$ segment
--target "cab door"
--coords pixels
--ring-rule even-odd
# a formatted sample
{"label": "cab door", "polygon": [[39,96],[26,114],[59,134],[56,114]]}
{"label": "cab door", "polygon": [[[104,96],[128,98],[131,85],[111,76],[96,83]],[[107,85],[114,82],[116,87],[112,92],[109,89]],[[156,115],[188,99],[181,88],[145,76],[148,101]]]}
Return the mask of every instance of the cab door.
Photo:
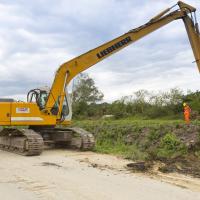
{"label": "cab door", "polygon": [[11,103],[9,102],[0,102],[0,125],[10,125],[11,119]]}

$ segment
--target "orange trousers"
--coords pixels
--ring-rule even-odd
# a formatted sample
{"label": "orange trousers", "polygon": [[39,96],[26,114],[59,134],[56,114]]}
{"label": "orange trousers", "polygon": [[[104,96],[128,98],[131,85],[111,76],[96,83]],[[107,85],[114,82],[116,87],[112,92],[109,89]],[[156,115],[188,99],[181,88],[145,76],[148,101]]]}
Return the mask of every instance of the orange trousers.
{"label": "orange trousers", "polygon": [[190,113],[186,112],[184,113],[184,117],[186,124],[190,124]]}

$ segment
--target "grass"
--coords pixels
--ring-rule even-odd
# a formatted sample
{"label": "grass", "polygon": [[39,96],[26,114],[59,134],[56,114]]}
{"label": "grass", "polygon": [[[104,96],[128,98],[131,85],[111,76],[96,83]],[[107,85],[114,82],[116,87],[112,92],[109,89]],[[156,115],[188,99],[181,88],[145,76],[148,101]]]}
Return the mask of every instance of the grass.
{"label": "grass", "polygon": [[[124,119],[116,120],[110,119],[90,120],[75,120],[73,121],[73,125],[84,125],[82,126],[86,125],[91,126],[101,124],[118,125],[133,125],[142,127],[145,126],[150,126],[167,125],[171,125],[184,124],[186,123],[182,120],[169,120],[165,119],[159,120],[149,120],[133,119],[127,118],[129,119]],[[200,124],[199,122],[193,122],[193,124]]]}
{"label": "grass", "polygon": [[[179,129],[183,132],[187,130],[187,126],[183,120],[168,120],[164,119],[160,120],[152,120],[130,119],[122,119],[118,120],[110,119],[105,119],[103,120],[86,120],[74,121],[74,126],[81,127],[91,132],[95,135],[96,141],[96,146],[94,150],[97,152],[118,155],[134,160],[163,159],[169,159],[188,155],[188,149],[185,145],[173,131]],[[200,125],[198,121],[192,122],[195,125]],[[199,158],[199,152],[196,152],[196,154]]]}
{"label": "grass", "polygon": [[120,155],[124,157],[125,158],[135,160],[145,160],[149,157],[148,156],[145,152],[140,151],[137,146],[133,144],[134,145],[124,145],[126,144],[119,142],[121,143],[115,143],[114,145],[109,143],[109,142],[98,143],[98,141],[97,140],[96,146],[94,150],[96,152],[110,154],[116,155]]}

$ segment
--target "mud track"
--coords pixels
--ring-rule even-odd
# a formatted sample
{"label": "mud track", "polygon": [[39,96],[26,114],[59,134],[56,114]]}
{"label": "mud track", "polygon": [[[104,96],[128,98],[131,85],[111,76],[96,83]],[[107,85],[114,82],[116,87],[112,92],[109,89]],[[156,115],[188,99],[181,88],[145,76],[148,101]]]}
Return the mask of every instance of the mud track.
{"label": "mud track", "polygon": [[126,167],[129,161],[114,156],[97,154],[90,152],[79,152],[63,150],[46,150],[41,156],[29,157],[24,157],[7,152],[0,151],[1,162],[0,163],[0,199],[9,200],[35,200],[39,199],[46,200],[64,200],[68,199],[73,200],[108,200],[112,199],[119,200],[123,199],[124,200],[134,199],[141,200],[175,200],[179,199],[184,200],[200,200],[200,179],[194,178],[188,176],[180,175],[175,173],[171,174],[164,174],[160,172],[156,168],[150,173],[134,173]]}

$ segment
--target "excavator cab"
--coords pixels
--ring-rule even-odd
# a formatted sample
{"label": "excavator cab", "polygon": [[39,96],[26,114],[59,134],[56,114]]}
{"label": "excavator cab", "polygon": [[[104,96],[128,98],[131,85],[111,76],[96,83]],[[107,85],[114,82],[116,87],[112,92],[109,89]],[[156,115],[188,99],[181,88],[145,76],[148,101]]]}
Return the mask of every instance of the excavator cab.
{"label": "excavator cab", "polygon": [[[37,104],[40,110],[43,110],[45,107],[48,97],[50,93],[50,88],[48,87],[43,87],[41,88],[33,89],[28,92],[27,97],[27,102],[30,103],[32,102]],[[71,120],[72,114],[72,110],[71,106],[70,95],[67,95],[67,90],[65,95],[61,112],[61,117],[60,121],[63,122],[66,120],[68,121]],[[54,105],[51,109],[52,116],[53,115],[58,115],[59,111],[60,99],[59,97],[57,101],[56,100]]]}
{"label": "excavator cab", "polygon": [[43,87],[45,88],[39,88],[30,90],[27,95],[27,102],[32,102],[37,103],[37,104],[41,111],[42,110],[43,110],[45,106],[49,93],[50,89],[47,87]]}

